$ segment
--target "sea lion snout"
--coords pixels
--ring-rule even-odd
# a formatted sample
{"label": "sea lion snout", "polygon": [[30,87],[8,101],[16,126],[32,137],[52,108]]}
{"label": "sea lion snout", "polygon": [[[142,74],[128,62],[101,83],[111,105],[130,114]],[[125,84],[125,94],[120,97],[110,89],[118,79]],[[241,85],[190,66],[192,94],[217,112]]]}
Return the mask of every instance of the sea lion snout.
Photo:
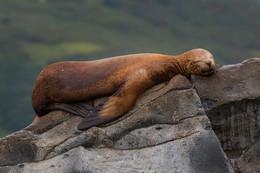
{"label": "sea lion snout", "polygon": [[214,61],[210,60],[204,63],[207,64],[202,67],[204,68],[201,68],[201,75],[208,75],[212,74],[215,70],[215,65]]}
{"label": "sea lion snout", "polygon": [[204,62],[203,61],[199,64],[200,66],[201,72],[200,70],[201,74],[202,75],[208,75],[212,74],[215,70],[215,64],[214,60],[210,60],[212,59],[208,60]]}

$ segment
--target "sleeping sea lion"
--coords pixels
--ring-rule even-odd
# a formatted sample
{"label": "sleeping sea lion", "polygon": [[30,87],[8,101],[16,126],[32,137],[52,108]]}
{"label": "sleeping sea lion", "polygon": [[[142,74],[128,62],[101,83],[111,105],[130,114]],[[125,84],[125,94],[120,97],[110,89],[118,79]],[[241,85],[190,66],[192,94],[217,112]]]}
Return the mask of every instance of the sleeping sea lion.
{"label": "sleeping sea lion", "polygon": [[[150,53],[127,55],[92,61],[76,61],[60,62],[49,65],[40,73],[33,88],[31,100],[33,108],[39,117],[44,115],[54,110],[64,110],[84,117],[83,121],[78,127],[79,130],[87,129],[93,126],[97,126],[111,121],[119,117],[131,109],[139,95],[145,90],[156,84],[166,81],[178,74],[188,77],[192,74],[199,75],[211,75],[215,70],[215,62],[212,55],[207,50],[201,49],[194,49],[177,56]],[[101,96],[111,96],[97,107],[93,108],[84,102]]]}

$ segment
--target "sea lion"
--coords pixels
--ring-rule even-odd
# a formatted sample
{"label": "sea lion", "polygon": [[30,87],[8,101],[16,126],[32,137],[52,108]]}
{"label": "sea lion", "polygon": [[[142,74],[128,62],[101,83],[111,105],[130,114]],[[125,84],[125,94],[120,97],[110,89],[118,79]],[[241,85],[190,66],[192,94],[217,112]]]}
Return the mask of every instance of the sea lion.
{"label": "sea lion", "polygon": [[[34,85],[31,98],[33,107],[38,116],[42,116],[53,110],[64,110],[84,117],[83,121],[78,127],[79,130],[87,129],[93,126],[97,126],[111,121],[119,117],[130,110],[134,104],[138,96],[145,90],[154,85],[170,79],[175,75],[180,74],[188,77],[192,74],[199,75],[211,75],[215,70],[215,62],[211,53],[203,49],[194,49],[177,56],[150,53],[127,55],[92,61],[76,61],[60,62],[49,65],[40,73]],[[107,96],[112,95],[95,109],[84,103],[91,99],[103,96]]]}

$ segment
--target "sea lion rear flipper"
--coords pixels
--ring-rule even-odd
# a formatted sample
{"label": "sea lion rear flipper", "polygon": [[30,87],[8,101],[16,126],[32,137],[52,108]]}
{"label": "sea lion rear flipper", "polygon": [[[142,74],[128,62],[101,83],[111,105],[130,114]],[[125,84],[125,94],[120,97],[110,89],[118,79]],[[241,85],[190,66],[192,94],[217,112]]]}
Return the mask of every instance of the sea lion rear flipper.
{"label": "sea lion rear flipper", "polygon": [[85,117],[82,122],[78,125],[78,130],[85,130],[90,128],[94,126],[98,126],[104,124],[105,124],[112,121],[118,117],[106,118],[108,119],[102,119],[102,117],[98,116],[98,112],[96,112],[94,117],[93,115],[92,115],[88,117]]}
{"label": "sea lion rear flipper", "polygon": [[82,121],[78,126],[78,129],[81,130],[85,130],[91,127],[101,125],[109,122],[113,120],[114,119],[105,119],[99,116],[99,113],[102,109],[105,104],[108,100],[108,98],[107,98],[96,107],[94,109],[90,116],[85,117]]}
{"label": "sea lion rear flipper", "polygon": [[67,104],[61,103],[57,103],[51,106],[51,110],[61,110],[72,113],[72,114],[79,115],[83,117],[85,117],[89,116],[92,112],[94,108],[93,106],[88,103],[83,102],[81,103]]}

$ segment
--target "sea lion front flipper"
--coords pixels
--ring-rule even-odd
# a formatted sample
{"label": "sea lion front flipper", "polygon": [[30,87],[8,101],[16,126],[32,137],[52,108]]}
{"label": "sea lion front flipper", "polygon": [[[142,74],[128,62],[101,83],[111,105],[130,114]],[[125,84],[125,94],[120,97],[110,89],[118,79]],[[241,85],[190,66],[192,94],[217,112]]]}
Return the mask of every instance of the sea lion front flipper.
{"label": "sea lion front flipper", "polygon": [[[82,122],[78,127],[79,130],[85,130],[93,126],[96,126],[104,124],[112,121],[118,118],[130,110],[134,104],[138,96],[146,89],[153,85],[153,81],[149,80],[148,76],[146,73],[145,69],[139,69],[141,70],[137,71],[124,82],[116,92],[106,101],[100,105],[99,106],[100,111],[96,110],[89,116],[84,118]],[[135,76],[138,75],[138,77]]]}

